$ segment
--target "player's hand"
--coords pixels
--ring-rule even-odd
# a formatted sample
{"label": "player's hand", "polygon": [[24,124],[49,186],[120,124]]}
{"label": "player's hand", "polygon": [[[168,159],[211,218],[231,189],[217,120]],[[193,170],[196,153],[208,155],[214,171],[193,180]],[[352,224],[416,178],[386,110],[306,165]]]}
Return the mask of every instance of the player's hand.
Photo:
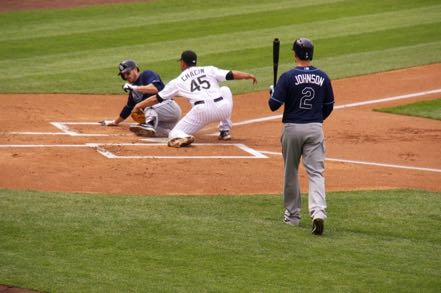
{"label": "player's hand", "polygon": [[255,76],[252,74],[250,74],[250,79],[254,80],[253,81],[253,84],[257,84],[257,80]]}
{"label": "player's hand", "polygon": [[98,122],[103,126],[117,126],[117,125],[114,120],[103,120]]}
{"label": "player's hand", "polygon": [[137,91],[138,87],[129,83],[125,83],[122,88],[123,88],[124,91],[128,93],[129,92],[133,91]]}
{"label": "player's hand", "polygon": [[269,88],[269,92],[270,96],[272,96],[274,92],[274,85],[271,85]]}

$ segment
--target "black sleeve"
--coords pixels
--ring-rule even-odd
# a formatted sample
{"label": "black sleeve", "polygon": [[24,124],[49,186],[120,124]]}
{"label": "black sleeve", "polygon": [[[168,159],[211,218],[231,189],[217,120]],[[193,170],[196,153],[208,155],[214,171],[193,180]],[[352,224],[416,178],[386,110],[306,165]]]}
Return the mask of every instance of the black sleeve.
{"label": "black sleeve", "polygon": [[234,80],[234,76],[232,71],[229,71],[226,76],[226,80]]}
{"label": "black sleeve", "polygon": [[131,96],[129,94],[127,104],[124,106],[120,114],[120,117],[124,119],[125,119],[130,116],[131,113],[135,105],[135,103]]}
{"label": "black sleeve", "polygon": [[162,90],[164,87],[163,83],[160,81],[156,82],[152,82],[152,83],[156,88],[158,91],[158,92]]}
{"label": "black sleeve", "polygon": [[275,111],[279,109],[282,104],[270,98],[268,101],[268,103],[270,110],[274,112]]}
{"label": "black sleeve", "polygon": [[164,101],[164,99],[158,94],[156,94],[156,98],[159,104],[160,103]]}
{"label": "black sleeve", "polygon": [[330,115],[333,110],[333,107],[334,103],[330,103],[328,104],[324,104],[323,107],[322,111],[323,115],[323,120],[324,120]]}

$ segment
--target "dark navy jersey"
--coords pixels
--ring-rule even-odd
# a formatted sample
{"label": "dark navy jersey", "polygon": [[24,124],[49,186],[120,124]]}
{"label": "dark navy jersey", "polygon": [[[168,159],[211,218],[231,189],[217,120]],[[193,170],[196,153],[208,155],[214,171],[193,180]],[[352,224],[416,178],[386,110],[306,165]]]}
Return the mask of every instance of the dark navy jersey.
{"label": "dark navy jersey", "polygon": [[332,112],[334,101],[334,97],[331,82],[327,74],[319,69],[312,66],[306,67],[297,67],[282,74],[275,87],[273,95],[269,100],[269,105],[272,111],[277,110],[284,103],[283,123],[312,123],[317,122],[322,123],[325,118]]}
{"label": "dark navy jersey", "polygon": [[[152,84],[160,91],[164,88],[164,84],[158,74],[154,72],[149,70],[145,70],[140,74],[138,78],[132,85],[140,86]],[[129,94],[127,103],[121,111],[120,116],[125,119],[130,115],[135,105],[151,96],[155,94],[145,94],[133,91]]]}

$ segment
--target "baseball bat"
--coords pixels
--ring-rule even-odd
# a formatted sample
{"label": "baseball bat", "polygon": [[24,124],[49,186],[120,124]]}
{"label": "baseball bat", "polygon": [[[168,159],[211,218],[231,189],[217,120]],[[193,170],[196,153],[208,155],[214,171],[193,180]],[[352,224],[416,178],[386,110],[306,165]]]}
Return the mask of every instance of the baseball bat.
{"label": "baseball bat", "polygon": [[273,41],[273,67],[274,81],[273,85],[276,86],[277,78],[278,66],[279,58],[280,42],[278,38],[275,38]]}

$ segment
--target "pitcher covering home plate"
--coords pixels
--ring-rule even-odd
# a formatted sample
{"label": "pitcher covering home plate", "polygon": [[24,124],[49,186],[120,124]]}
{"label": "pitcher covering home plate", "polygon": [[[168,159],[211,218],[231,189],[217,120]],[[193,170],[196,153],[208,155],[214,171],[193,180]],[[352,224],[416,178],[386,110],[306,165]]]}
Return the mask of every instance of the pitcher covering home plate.
{"label": "pitcher covering home plate", "polygon": [[182,73],[176,78],[172,80],[157,94],[135,105],[133,112],[140,108],[150,107],[156,104],[171,99],[175,96],[181,96],[187,99],[192,106],[191,110],[185,115],[169,133],[168,147],[178,147],[187,146],[194,142],[194,134],[202,128],[212,122],[219,122],[219,139],[223,140],[227,140],[231,139],[230,130],[232,126],[231,119],[233,104],[232,94],[230,89],[226,86],[220,87],[219,82],[229,80],[251,79],[255,84],[257,81],[255,76],[246,72],[224,70],[213,66],[196,67],[197,61],[197,56],[195,52],[189,50],[183,52],[179,60]]}

